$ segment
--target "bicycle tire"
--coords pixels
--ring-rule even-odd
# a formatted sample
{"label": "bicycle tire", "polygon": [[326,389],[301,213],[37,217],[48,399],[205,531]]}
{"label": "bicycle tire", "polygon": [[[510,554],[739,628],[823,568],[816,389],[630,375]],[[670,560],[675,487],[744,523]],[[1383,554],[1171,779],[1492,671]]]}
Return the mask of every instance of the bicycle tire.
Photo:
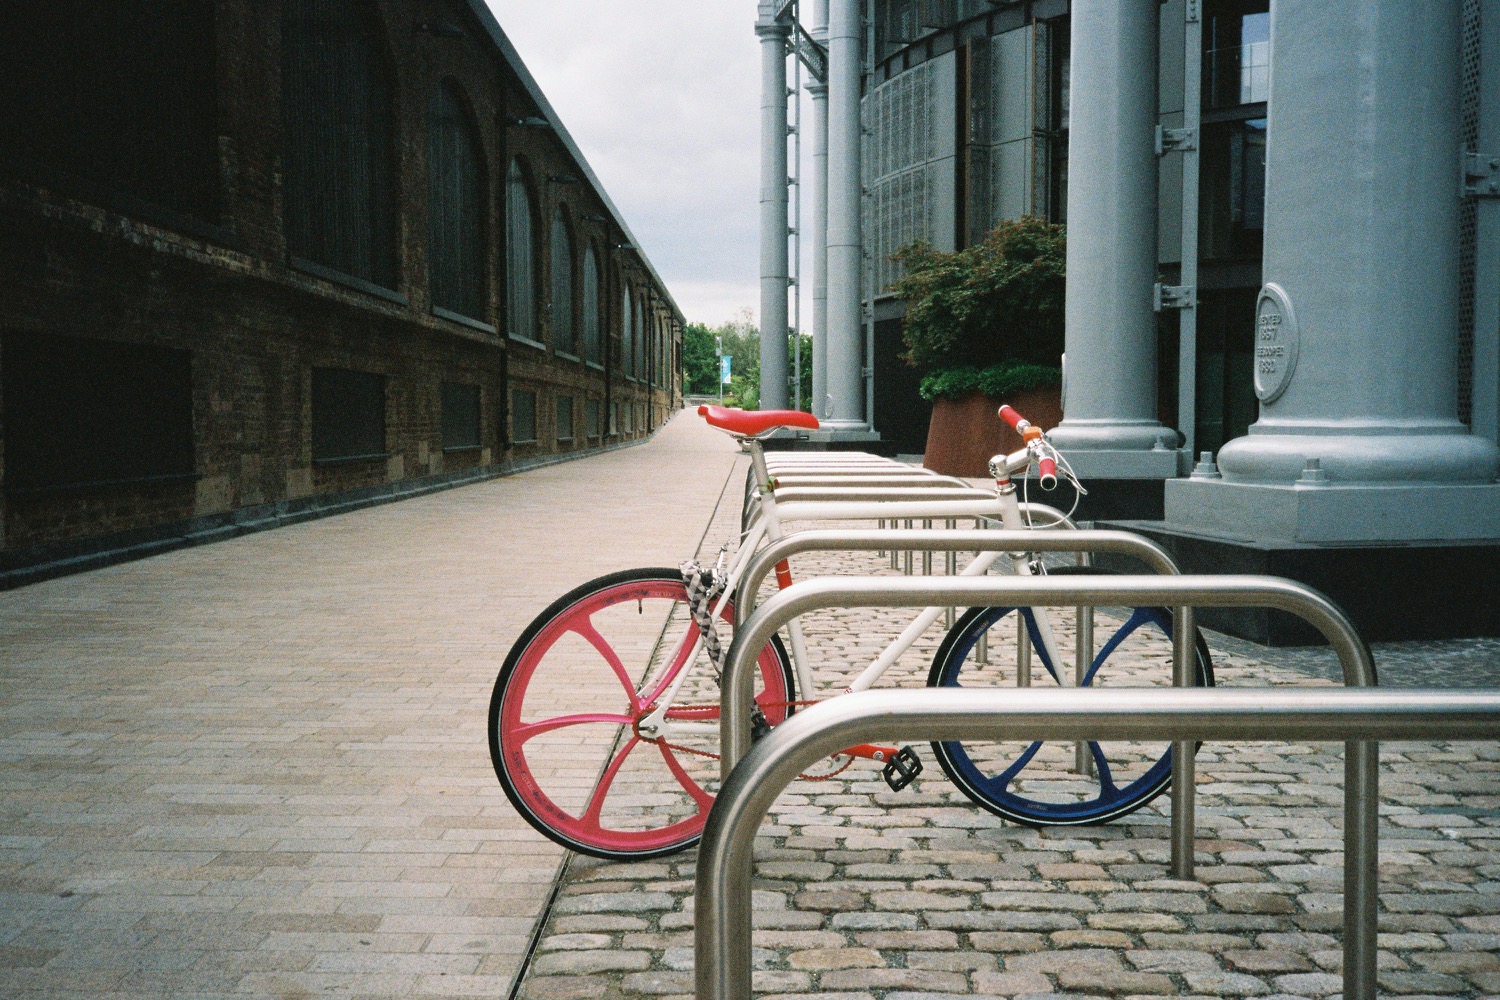
{"label": "bicycle tire", "polygon": [[[539,832],[567,848],[605,859],[643,859],[673,853],[696,844],[718,783],[718,688],[711,665],[701,648],[692,662],[684,659],[696,634],[680,572],[669,568],[646,568],[613,573],[585,583],[555,601],[528,625],[511,649],[495,683],[488,714],[488,745],[497,777],[513,807]],[[779,639],[773,638],[760,653],[757,702],[772,725],[792,712],[794,684],[790,661]],[[680,742],[646,740],[635,727],[670,681],[690,665],[694,670],[668,717],[694,733]],[[734,610],[726,602],[718,630],[727,649]]]}
{"label": "bicycle tire", "polygon": [[[1171,780],[1171,745],[1088,741],[1094,779],[1070,769],[1071,743],[1066,754],[1037,741],[1027,744],[985,744],[972,741],[933,742],[933,752],[948,777],[972,800],[989,811],[1017,823],[1031,827],[1103,824],[1136,811],[1169,787]],[[948,633],[935,656],[927,683],[935,687],[961,687],[980,679],[982,672],[972,657],[979,638],[1015,612],[1016,608],[969,608]],[[1164,608],[1136,608],[1099,650],[1090,664],[1084,684],[1092,687],[1131,668],[1118,660],[1112,669],[1110,657],[1127,658],[1121,647],[1146,628],[1167,637],[1165,676],[1151,676],[1158,683],[1171,684],[1170,650],[1171,612]],[[1057,670],[1042,647],[1031,609],[1021,608],[1036,659],[1055,683]],[[1200,632],[1195,635],[1197,685],[1214,686],[1211,654]],[[1101,572],[1077,566],[1051,570],[1054,575]],[[989,671],[990,679],[1004,679],[1004,667]],[[1129,774],[1129,780],[1121,784],[1116,776]]]}

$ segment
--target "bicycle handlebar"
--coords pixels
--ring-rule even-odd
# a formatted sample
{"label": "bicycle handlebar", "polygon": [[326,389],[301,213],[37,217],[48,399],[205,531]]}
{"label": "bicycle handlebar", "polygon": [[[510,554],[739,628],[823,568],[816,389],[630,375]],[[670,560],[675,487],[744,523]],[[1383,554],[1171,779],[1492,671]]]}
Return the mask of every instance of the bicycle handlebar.
{"label": "bicycle handlebar", "polygon": [[1018,433],[1022,436],[1026,446],[1025,453],[1030,457],[1035,457],[1038,465],[1039,483],[1042,489],[1051,491],[1058,483],[1056,459],[1043,450],[1041,444],[1044,433],[1009,405],[1001,405],[997,414]]}
{"label": "bicycle handlebar", "polygon": [[1056,488],[1058,480],[1055,460],[1051,456],[1040,458],[1038,463],[1039,477],[1039,484],[1043,490],[1049,491]]}

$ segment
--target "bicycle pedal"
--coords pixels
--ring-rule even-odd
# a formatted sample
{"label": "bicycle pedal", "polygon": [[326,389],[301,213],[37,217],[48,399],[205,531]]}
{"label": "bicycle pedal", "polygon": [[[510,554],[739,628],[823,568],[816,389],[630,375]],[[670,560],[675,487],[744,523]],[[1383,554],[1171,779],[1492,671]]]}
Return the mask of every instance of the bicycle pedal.
{"label": "bicycle pedal", "polygon": [[895,753],[888,761],[882,771],[883,778],[893,791],[899,791],[911,784],[914,779],[922,773],[923,765],[920,758],[911,746],[905,746]]}

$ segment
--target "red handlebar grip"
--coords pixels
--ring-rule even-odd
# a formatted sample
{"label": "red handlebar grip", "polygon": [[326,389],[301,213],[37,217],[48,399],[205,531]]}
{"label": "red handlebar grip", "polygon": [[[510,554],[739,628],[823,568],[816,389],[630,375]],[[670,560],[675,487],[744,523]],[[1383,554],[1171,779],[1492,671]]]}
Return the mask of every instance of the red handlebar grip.
{"label": "red handlebar grip", "polygon": [[1056,465],[1055,460],[1049,457],[1044,457],[1039,460],[1038,464],[1041,487],[1045,490],[1050,490],[1055,488],[1057,484]]}
{"label": "red handlebar grip", "polygon": [[1000,417],[1013,428],[1019,432],[1023,430],[1023,425],[1028,423],[1017,411],[1008,405],[1002,405],[998,412]]}

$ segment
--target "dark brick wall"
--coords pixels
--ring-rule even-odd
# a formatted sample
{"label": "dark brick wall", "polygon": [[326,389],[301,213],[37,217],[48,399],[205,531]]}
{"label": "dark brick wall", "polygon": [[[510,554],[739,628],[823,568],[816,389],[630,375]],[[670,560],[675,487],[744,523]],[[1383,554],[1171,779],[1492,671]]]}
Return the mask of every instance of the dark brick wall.
{"label": "dark brick wall", "polygon": [[[511,124],[540,112],[470,6],[460,0],[377,0],[370,5],[384,33],[394,85],[393,127],[397,178],[398,286],[386,294],[291,267],[283,237],[280,0],[213,0],[218,100],[219,218],[187,218],[69,180],[66,165],[0,163],[0,344],[69,338],[174,348],[191,352],[193,473],[189,479],[40,491],[0,490],[0,570],[52,558],[61,545],[73,551],[236,511],[310,502],[462,473],[489,473],[643,437],[681,401],[674,343],[669,386],[654,387],[621,376],[622,287],[652,292],[656,311],[674,342],[682,321],[641,262],[590,183],[550,184],[545,177],[585,174],[550,128]],[[444,77],[456,81],[469,103],[485,165],[488,330],[433,314],[427,280],[427,114],[432,91]],[[509,157],[523,154],[535,178],[538,339],[550,343],[550,219],[563,204],[574,232],[575,317],[581,313],[582,249],[591,241],[600,263],[607,359],[604,369],[503,337],[503,182]],[[341,463],[314,462],[311,439],[312,369],[345,368],[384,376],[386,457]],[[441,384],[446,381],[480,386],[481,449],[443,453],[441,434]],[[537,392],[537,442],[512,446],[508,430],[508,391],[517,386]],[[650,413],[627,434],[607,435],[610,403]],[[574,440],[557,441],[554,400],[560,395],[574,398]],[[586,400],[598,400],[605,435],[588,438]],[[417,24],[457,25],[463,36],[414,30]],[[0,432],[0,477],[4,476],[4,439]]]}

